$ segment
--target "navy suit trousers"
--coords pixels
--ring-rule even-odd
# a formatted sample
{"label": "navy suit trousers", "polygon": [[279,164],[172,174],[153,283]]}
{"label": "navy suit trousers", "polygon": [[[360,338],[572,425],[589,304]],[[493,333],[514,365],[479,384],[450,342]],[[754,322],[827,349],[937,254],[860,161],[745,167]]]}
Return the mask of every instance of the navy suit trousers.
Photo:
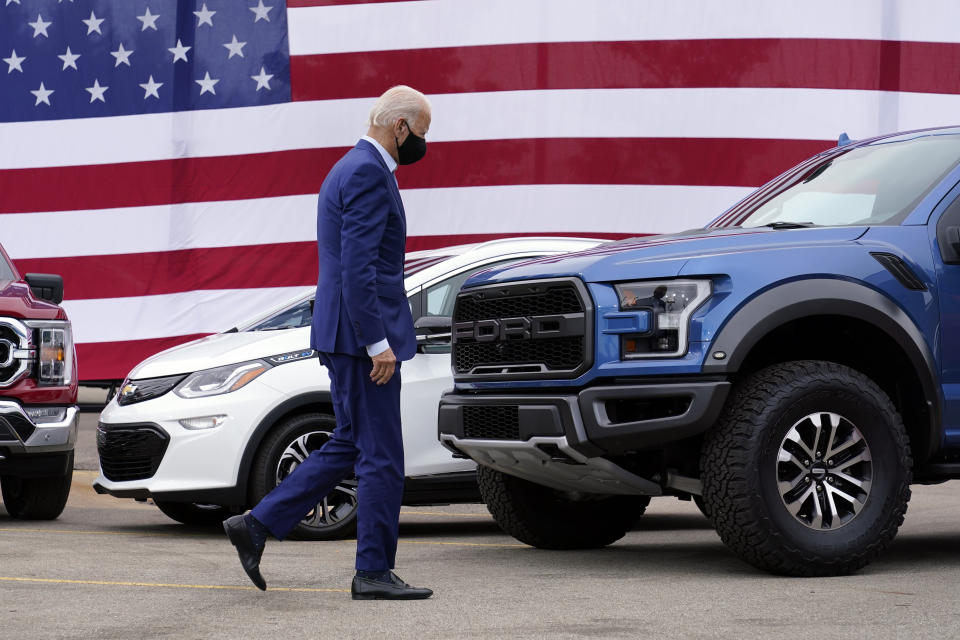
{"label": "navy suit trousers", "polygon": [[252,509],[251,514],[277,538],[281,540],[344,479],[355,472],[358,482],[358,518],[356,570],[383,571],[394,568],[398,534],[398,523],[404,485],[404,463],[400,411],[400,366],[387,384],[378,386],[368,377],[373,366],[370,359],[341,354],[320,352],[320,360],[328,369],[337,424],[332,436],[320,449],[316,450]]}

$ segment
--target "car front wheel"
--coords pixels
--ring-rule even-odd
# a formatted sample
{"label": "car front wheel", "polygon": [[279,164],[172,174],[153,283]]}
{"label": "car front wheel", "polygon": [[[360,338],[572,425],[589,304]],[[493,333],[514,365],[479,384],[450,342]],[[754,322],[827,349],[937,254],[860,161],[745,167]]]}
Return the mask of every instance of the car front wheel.
{"label": "car front wheel", "polygon": [[65,464],[66,472],[58,476],[21,478],[16,476],[0,476],[0,489],[7,512],[14,518],[37,520],[49,520],[58,518],[65,507],[71,488],[74,456],[74,452],[70,450]]}
{"label": "car front wheel", "polygon": [[[254,462],[251,480],[251,502],[256,504],[293,471],[315,450],[320,448],[330,437],[337,424],[333,416],[316,413],[310,413],[292,417],[279,424],[270,432],[261,445]],[[317,504],[291,532],[290,537],[295,539],[326,540],[350,537],[356,534],[357,503],[357,480],[350,477],[345,479]]]}
{"label": "car front wheel", "polygon": [[890,544],[903,520],[909,499],[912,462],[904,426],[893,404],[880,388],[865,375],[847,367],[824,361],[800,361],[777,364],[755,374],[738,384],[719,421],[704,441],[701,463],[705,505],[722,540],[740,557],[756,567],[778,574],[800,576],[824,576],[848,574],[868,564]]}

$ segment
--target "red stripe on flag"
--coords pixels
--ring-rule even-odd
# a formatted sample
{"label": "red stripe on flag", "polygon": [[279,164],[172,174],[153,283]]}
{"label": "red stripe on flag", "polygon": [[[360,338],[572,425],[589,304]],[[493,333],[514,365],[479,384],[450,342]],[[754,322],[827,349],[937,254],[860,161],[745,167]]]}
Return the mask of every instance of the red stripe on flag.
{"label": "red stripe on flag", "polygon": [[71,300],[155,295],[202,289],[227,289],[296,286],[316,283],[317,273],[316,242],[289,243],[180,250],[174,251],[14,260],[21,273],[61,273],[64,278],[65,297]]}
{"label": "red stripe on flag", "polygon": [[83,381],[104,380],[116,380],[122,378],[137,364],[148,357],[171,347],[202,337],[209,334],[197,334],[195,335],[174,336],[152,339],[95,343],[78,343],[76,347],[79,373],[78,378]]}
{"label": "red stripe on flag", "polygon": [[[534,43],[323,54],[291,57],[291,83],[293,100],[320,100],[377,96],[390,85],[407,84],[429,94],[496,91],[571,89],[749,87],[754,88],[808,88],[960,93],[960,43],[824,39],[722,39],[647,41]],[[350,78],[350,82],[331,82],[329,78]]]}
{"label": "red stripe on flag", "polygon": [[[794,164],[835,144],[829,141],[702,138],[541,138],[430,143],[425,160],[412,168],[401,168],[397,176],[402,188],[423,188],[535,184],[659,184],[701,186],[758,186]],[[327,171],[345,153],[345,148],[324,148],[235,156],[195,158],[118,164],[0,170],[0,213],[15,213],[96,209],[259,198],[317,193]]]}
{"label": "red stripe on flag", "polygon": [[[64,277],[65,297],[69,300],[118,298],[176,293],[195,290],[249,289],[314,285],[317,277],[316,242],[289,243],[198,249],[146,253],[27,259],[14,260],[19,271],[26,273],[59,273]],[[412,236],[407,240],[407,251],[426,250],[509,237],[563,236],[614,239],[639,235],[635,233],[599,233],[584,231],[578,232],[543,233],[539,232]]]}

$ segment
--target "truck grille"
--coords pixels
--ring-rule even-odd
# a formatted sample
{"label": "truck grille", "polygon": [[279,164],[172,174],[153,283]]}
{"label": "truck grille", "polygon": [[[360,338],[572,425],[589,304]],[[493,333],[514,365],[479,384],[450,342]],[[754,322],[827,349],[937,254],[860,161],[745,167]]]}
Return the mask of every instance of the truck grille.
{"label": "truck grille", "polygon": [[463,406],[464,437],[470,439],[520,440],[518,406],[481,405],[479,406]]}
{"label": "truck grille", "polygon": [[0,323],[0,385],[4,385],[12,380],[21,370],[23,364],[21,360],[12,358],[13,350],[23,346],[21,338],[10,326]]}
{"label": "truck grille", "polygon": [[112,481],[125,481],[146,479],[155,475],[169,442],[169,436],[155,425],[105,425],[101,423],[97,429],[97,445],[101,468],[105,477]]}
{"label": "truck grille", "polygon": [[453,366],[458,379],[531,378],[552,378],[575,377],[589,367],[591,345],[588,339],[591,323],[589,297],[582,283],[574,278],[487,286],[466,290],[458,296],[453,317]]}

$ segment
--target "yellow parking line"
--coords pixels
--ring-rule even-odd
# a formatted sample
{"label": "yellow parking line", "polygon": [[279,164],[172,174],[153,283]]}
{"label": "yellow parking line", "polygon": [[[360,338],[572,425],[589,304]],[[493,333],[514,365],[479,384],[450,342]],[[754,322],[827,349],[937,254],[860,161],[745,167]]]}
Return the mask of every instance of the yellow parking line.
{"label": "yellow parking line", "polygon": [[471,513],[454,513],[434,512],[410,510],[401,510],[401,515],[419,515],[445,517],[447,516],[454,517],[485,518],[492,518],[488,513],[479,513],[475,514]]}
{"label": "yellow parking line", "polygon": [[[123,531],[72,530],[48,529],[8,528],[0,528],[0,532],[21,533],[44,533],[90,535],[105,535],[159,537],[168,537],[175,536],[180,537],[203,538],[208,536],[193,534],[161,533],[146,533]],[[399,543],[410,544],[470,547],[515,548],[522,548],[528,546],[523,544],[481,543],[411,540],[400,539]],[[355,542],[355,538],[338,541],[344,543]]]}
{"label": "yellow parking line", "polygon": [[426,541],[404,540],[402,539],[397,542],[404,544],[434,545],[449,546],[474,547],[512,548],[524,548],[528,546],[524,544],[489,543],[476,543],[454,542],[430,541]]}
{"label": "yellow parking line", "polygon": [[[258,591],[257,587],[249,586],[225,585],[209,585],[135,582],[92,580],[54,579],[9,577],[0,576],[0,581],[15,582],[107,586],[147,587],[168,588],[193,589]],[[273,587],[269,591],[290,592],[324,592],[349,593],[349,589],[317,588]]]}
{"label": "yellow parking line", "polygon": [[22,532],[35,533],[74,534],[93,535],[113,535],[124,536],[122,535],[153,537],[167,537],[171,536],[186,537],[206,537],[195,534],[161,533],[126,531],[108,531],[86,530],[74,530],[68,529],[64,530],[54,529],[7,528],[0,528],[0,532],[24,533]]}

